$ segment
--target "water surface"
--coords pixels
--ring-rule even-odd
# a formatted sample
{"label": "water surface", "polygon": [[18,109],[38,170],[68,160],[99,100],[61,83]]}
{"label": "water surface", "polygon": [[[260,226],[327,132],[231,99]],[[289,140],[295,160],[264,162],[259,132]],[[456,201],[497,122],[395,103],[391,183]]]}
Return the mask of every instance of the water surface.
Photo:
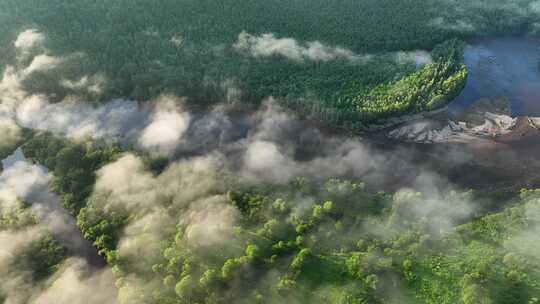
{"label": "water surface", "polygon": [[540,116],[540,39],[520,37],[508,37],[474,41],[467,45],[465,52],[465,62],[469,70],[469,75],[465,89],[449,107],[451,113],[458,113],[466,106],[482,97],[507,97],[513,116]]}

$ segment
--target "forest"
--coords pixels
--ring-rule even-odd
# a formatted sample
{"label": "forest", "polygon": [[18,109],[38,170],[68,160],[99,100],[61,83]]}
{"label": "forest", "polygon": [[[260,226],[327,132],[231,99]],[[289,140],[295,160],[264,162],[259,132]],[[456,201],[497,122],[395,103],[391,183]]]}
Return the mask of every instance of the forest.
{"label": "forest", "polygon": [[[459,56],[444,58],[436,57],[433,63],[425,58],[419,62],[417,50],[434,50],[438,44],[456,38],[463,39],[485,35],[534,32],[537,25],[531,1],[498,2],[492,6],[479,1],[432,1],[357,1],[353,0],[327,1],[221,1],[97,1],[87,2],[54,0],[45,2],[2,0],[0,4],[0,45],[8,46],[21,31],[31,27],[48,37],[43,47],[65,59],[54,75],[35,74],[24,82],[27,91],[48,94],[53,101],[75,93],[89,100],[106,100],[126,97],[141,101],[150,100],[165,92],[187,97],[195,106],[203,106],[222,101],[256,103],[266,96],[280,97],[307,116],[334,125],[358,128],[388,118],[441,106],[450,101],[463,85],[466,75]],[[307,54],[307,60],[292,62],[277,49],[266,56],[247,56],[233,47],[240,42],[242,33],[247,33],[255,47],[271,35],[276,43],[288,43]],[[4,67],[18,56],[7,47],[0,61],[0,67]],[[446,52],[459,52],[460,44],[445,42]],[[93,84],[93,90],[85,90],[80,86],[84,83]],[[328,53],[325,58],[313,56],[318,52]],[[436,83],[430,83],[432,74],[437,78]],[[351,61],[351,57],[366,59]]]}
{"label": "forest", "polygon": [[[404,190],[394,193],[372,192],[365,184],[342,180],[329,180],[321,185],[298,177],[285,184],[244,184],[231,173],[196,168],[188,159],[174,163],[165,168],[156,164],[158,160],[102,145],[74,144],[47,134],[37,134],[29,139],[23,147],[25,154],[33,161],[45,164],[54,172],[53,188],[65,198],[78,197],[80,205],[74,206],[70,200],[64,200],[65,207],[77,217],[77,223],[87,239],[91,240],[103,258],[113,267],[120,303],[280,303],[287,301],[300,303],[536,303],[540,296],[540,272],[537,248],[540,193],[536,190],[524,190],[506,202],[503,209],[496,207],[496,197],[471,191],[451,191],[438,198],[412,190]],[[65,250],[48,234],[22,248],[11,268],[28,269],[36,282],[46,279],[65,258]],[[23,202],[19,207],[4,213],[0,223],[2,231],[21,231],[37,222]],[[101,181],[108,174],[128,174],[131,186],[121,189]],[[96,188],[91,195],[78,195],[80,184]],[[81,171],[73,174],[61,168],[79,166]],[[155,193],[154,185],[160,185],[161,189]]]}
{"label": "forest", "polygon": [[465,47],[470,40],[509,35],[535,37],[540,33],[540,3],[532,0],[265,0],[71,0],[0,0],[0,159],[23,158],[0,166],[0,304],[323,304],[540,304],[540,189],[528,181],[512,180],[511,188],[497,189],[493,184],[480,189],[457,186],[436,172],[439,167],[456,165],[485,171],[459,173],[473,176],[494,175],[501,168],[476,167],[461,147],[381,144],[364,137],[374,127],[403,116],[442,109],[462,92],[470,73],[465,63]]}

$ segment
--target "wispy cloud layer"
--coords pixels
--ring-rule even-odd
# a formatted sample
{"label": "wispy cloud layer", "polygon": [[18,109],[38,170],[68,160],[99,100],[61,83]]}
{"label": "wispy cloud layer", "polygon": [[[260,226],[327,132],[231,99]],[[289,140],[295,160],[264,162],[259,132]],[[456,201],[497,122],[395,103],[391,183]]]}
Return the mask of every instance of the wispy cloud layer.
{"label": "wispy cloud layer", "polygon": [[344,59],[354,61],[362,59],[368,59],[370,56],[362,56],[354,54],[352,51],[341,47],[333,47],[325,45],[318,41],[307,42],[305,45],[300,44],[298,41],[292,38],[277,38],[274,34],[270,33],[264,34],[260,36],[254,36],[244,31],[239,34],[237,42],[234,44],[234,48],[238,50],[246,53],[254,57],[259,57],[282,56],[291,60],[301,62],[305,60],[318,61],[327,61],[339,59]]}
{"label": "wispy cloud layer", "polygon": [[[256,58],[262,58],[276,56],[283,57],[295,62],[316,61],[326,62],[334,60],[346,60],[352,63],[364,63],[374,58],[374,54],[358,54],[349,49],[338,46],[329,46],[319,41],[310,41],[303,44],[291,37],[279,38],[273,33],[268,33],[257,36],[244,31],[239,34],[236,42],[233,46],[237,51]],[[431,56],[429,52],[417,50],[408,52],[404,51],[384,54],[381,55],[390,55],[396,62],[401,64],[414,62],[418,65],[424,65],[432,62]]]}

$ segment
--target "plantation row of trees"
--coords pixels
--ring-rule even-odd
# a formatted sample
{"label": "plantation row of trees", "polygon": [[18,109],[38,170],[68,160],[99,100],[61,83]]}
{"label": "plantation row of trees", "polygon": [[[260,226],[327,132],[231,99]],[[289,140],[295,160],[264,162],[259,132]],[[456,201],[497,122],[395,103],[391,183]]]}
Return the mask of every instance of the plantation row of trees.
{"label": "plantation row of trees", "polygon": [[[489,199],[472,192],[449,192],[440,197],[431,197],[411,191],[395,193],[371,193],[363,184],[346,181],[332,180],[322,185],[295,178],[289,184],[251,186],[224,182],[226,174],[213,172],[201,173],[176,167],[154,170],[152,162],[144,161],[147,173],[136,170],[151,185],[137,184],[133,175],[129,188],[94,193],[89,199],[82,202],[77,222],[82,231],[113,267],[122,300],[131,303],[278,303],[286,301],[304,303],[536,303],[540,297],[540,258],[536,246],[538,242],[540,191],[525,190],[502,210],[481,209]],[[38,137],[29,148],[38,150],[48,142]],[[67,171],[55,170],[55,180],[62,180],[68,177]],[[154,178],[159,184],[158,196],[152,196]],[[144,254],[127,250],[139,243]],[[92,154],[109,154],[103,148],[96,147]],[[193,225],[193,220],[205,223],[202,230]],[[145,220],[148,210],[153,210],[151,221]],[[128,197],[117,196],[125,190]],[[40,158],[50,158],[45,151]],[[231,228],[225,229],[232,218]],[[213,212],[220,215],[212,219]]]}

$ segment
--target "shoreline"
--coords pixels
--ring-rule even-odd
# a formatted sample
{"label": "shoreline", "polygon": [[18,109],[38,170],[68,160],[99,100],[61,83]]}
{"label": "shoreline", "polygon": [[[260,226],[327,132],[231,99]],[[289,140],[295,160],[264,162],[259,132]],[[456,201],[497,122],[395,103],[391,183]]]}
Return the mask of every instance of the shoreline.
{"label": "shoreline", "polygon": [[383,130],[395,127],[401,124],[418,120],[429,118],[433,116],[439,115],[445,112],[448,112],[448,105],[443,107],[435,110],[421,112],[414,114],[410,114],[388,119],[382,124],[370,124],[366,129],[366,133],[376,133]]}

